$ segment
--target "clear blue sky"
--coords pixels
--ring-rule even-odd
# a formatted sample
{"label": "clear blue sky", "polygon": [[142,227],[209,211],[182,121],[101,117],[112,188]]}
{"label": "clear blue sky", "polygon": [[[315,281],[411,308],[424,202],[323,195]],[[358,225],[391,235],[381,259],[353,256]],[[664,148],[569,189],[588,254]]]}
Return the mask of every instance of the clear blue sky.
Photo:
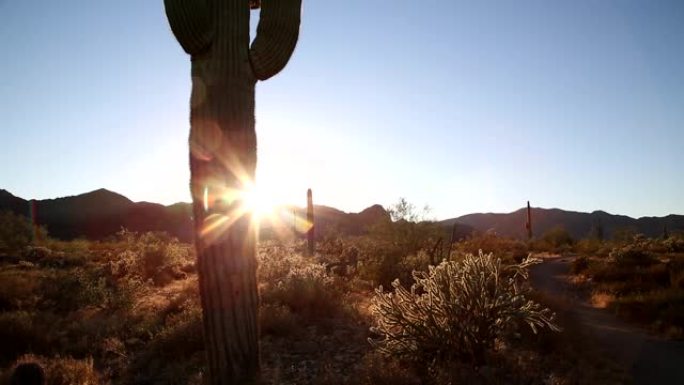
{"label": "clear blue sky", "polygon": [[[316,202],[355,212],[373,203],[390,204],[402,196],[419,205],[430,204],[433,218],[447,218],[473,212],[507,212],[522,207],[529,198],[534,206],[590,211],[600,209],[636,217],[684,212],[684,1],[554,1],[304,0],[301,36],[293,58],[281,74],[257,86],[258,178],[282,200],[304,204],[306,187],[312,186]],[[104,187],[134,199],[168,203],[189,201],[187,151],[190,62],[170,32],[161,0],[94,1],[90,0],[0,0],[0,165],[0,186],[20,197],[41,199],[76,194]]]}

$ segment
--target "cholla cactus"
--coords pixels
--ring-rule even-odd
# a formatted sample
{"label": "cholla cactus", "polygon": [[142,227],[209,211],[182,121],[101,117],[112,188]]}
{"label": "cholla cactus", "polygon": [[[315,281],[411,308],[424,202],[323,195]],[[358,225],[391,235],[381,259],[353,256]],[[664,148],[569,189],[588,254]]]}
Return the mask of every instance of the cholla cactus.
{"label": "cholla cactus", "polygon": [[382,287],[376,290],[376,294],[372,300],[371,310],[375,318],[375,325],[370,329],[381,337],[377,339],[369,339],[370,343],[384,353],[401,358],[432,360],[436,359],[469,361],[477,365],[484,364],[487,350],[493,348],[494,339],[509,336],[521,323],[527,323],[536,334],[538,327],[547,327],[555,331],[561,330],[554,323],[554,313],[526,297],[531,289],[523,283],[527,278],[527,268],[541,261],[529,258],[517,265],[505,266],[491,254],[484,255],[480,250],[479,257],[470,254],[466,255],[462,262],[444,261],[437,266],[430,266],[428,272],[413,271],[414,283],[408,290],[397,280],[393,281],[394,292],[384,292]]}
{"label": "cholla cactus", "polygon": [[[253,182],[256,165],[256,139],[254,110],[256,81],[268,79],[284,68],[297,44],[300,21],[301,0],[164,0],[166,14],[173,33],[184,50],[191,55],[192,92],[190,103],[190,164],[199,282],[204,318],[204,333],[208,359],[208,384],[249,384],[258,382],[259,361],[257,312],[258,306],[255,248],[256,236],[241,202],[241,192]],[[261,7],[256,36],[250,47],[250,8]]]}

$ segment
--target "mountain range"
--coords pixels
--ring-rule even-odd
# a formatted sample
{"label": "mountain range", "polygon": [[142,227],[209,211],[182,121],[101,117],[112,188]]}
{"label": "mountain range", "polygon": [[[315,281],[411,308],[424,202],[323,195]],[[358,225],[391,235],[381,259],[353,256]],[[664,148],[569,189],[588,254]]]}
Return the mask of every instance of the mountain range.
{"label": "mountain range", "polygon": [[[49,235],[55,238],[67,240],[81,237],[88,239],[102,239],[114,234],[124,228],[130,231],[142,232],[149,231],[163,231],[187,243],[193,239],[191,203],[178,203],[168,206],[147,202],[134,202],[122,195],[105,189],[100,189],[79,195],[43,200],[28,200],[15,196],[6,190],[0,189],[0,212],[9,211],[32,219],[33,223],[45,227]],[[315,205],[314,210],[316,217],[316,235],[318,239],[332,232],[349,235],[360,235],[370,226],[389,214],[379,205],[373,205],[358,213],[347,213],[327,206]],[[293,206],[283,206],[276,210],[278,221],[264,221],[261,226],[262,235],[271,236],[278,234],[292,234],[296,231],[300,236],[307,230],[305,209]],[[293,212],[297,219],[293,220]]]}
{"label": "mountain range", "polygon": [[[111,235],[123,228],[133,231],[164,231],[186,242],[192,241],[191,204],[179,203],[167,206],[146,202],[134,202],[122,195],[105,189],[101,189],[78,195],[46,200],[27,200],[16,196],[5,190],[0,189],[0,211],[10,211],[33,219],[34,223],[45,226],[52,237],[66,240],[81,237],[89,239],[101,239]],[[670,232],[684,232],[684,215],[670,215],[663,217],[642,217],[637,219],[622,215],[615,215],[600,211],[586,213],[557,209],[531,208],[533,234],[538,236],[555,227],[563,227],[576,239],[588,236],[600,224],[607,239],[617,230],[626,229],[652,237],[662,236],[665,228]],[[382,206],[375,204],[358,213],[347,213],[331,207],[318,205],[314,206],[317,239],[332,233],[350,235],[360,235],[380,219],[389,217],[388,213]],[[445,228],[450,228],[457,223],[458,233],[465,234],[474,231],[493,231],[500,235],[518,238],[525,237],[526,208],[509,213],[477,213],[440,221]],[[266,237],[284,233],[304,232],[305,209],[293,206],[285,206],[278,209],[280,220],[274,223],[263,223],[261,230]]]}

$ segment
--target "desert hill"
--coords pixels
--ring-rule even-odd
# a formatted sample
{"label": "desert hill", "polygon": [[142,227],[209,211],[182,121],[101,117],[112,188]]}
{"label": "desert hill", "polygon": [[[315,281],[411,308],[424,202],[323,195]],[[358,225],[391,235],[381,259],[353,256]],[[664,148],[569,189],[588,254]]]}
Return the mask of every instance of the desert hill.
{"label": "desert hill", "polygon": [[[662,236],[665,228],[670,232],[684,231],[684,215],[670,215],[663,217],[642,217],[637,219],[622,215],[609,214],[603,211],[596,211],[589,213],[569,211],[559,209],[531,208],[533,235],[538,236],[555,227],[562,227],[568,231],[573,238],[577,239],[587,237],[600,225],[603,229],[605,239],[610,238],[616,231],[629,229],[650,237]],[[480,231],[494,231],[500,235],[518,238],[526,237],[525,225],[526,221],[526,208],[522,208],[516,211],[504,214],[498,213],[484,213],[470,214],[446,220],[439,222],[445,225],[457,223],[471,226]]]}
{"label": "desert hill", "polygon": [[[78,195],[46,200],[27,200],[16,196],[5,190],[0,189],[0,211],[10,211],[33,219],[35,223],[46,227],[52,237],[67,240],[82,237],[89,239],[101,239],[116,233],[123,227],[131,231],[164,231],[184,241],[188,242],[192,240],[191,204],[187,203],[178,203],[168,206],[146,202],[134,202],[119,194],[105,189],[101,189]],[[373,205],[358,213],[348,213],[326,206],[314,205],[316,220],[316,237],[320,238],[332,232],[349,235],[359,235],[378,220],[389,215],[380,205]],[[304,208],[290,206],[278,208],[282,220],[275,223],[263,223],[261,234],[290,233],[294,225],[290,215],[294,212],[299,218],[307,218]],[[297,228],[301,233],[305,226],[300,219]]]}
{"label": "desert hill", "polygon": [[[133,231],[164,231],[186,242],[192,241],[191,207],[189,203],[178,203],[168,206],[146,202],[134,202],[120,194],[105,189],[101,189],[78,195],[46,200],[27,200],[16,196],[5,190],[0,189],[0,211],[8,210],[34,219],[35,223],[45,226],[51,236],[61,239],[84,237],[88,239],[100,239],[116,233],[123,227]],[[634,218],[597,211],[586,213],[558,209],[532,208],[533,232],[536,237],[555,227],[563,227],[576,239],[588,236],[600,222],[606,238],[610,238],[615,231],[627,229],[653,237],[662,235],[665,227],[670,232],[684,231],[684,215]],[[382,206],[375,204],[358,213],[347,213],[331,207],[319,205],[314,206],[316,221],[316,237],[321,238],[329,234],[360,235],[380,219],[390,217]],[[518,238],[525,238],[526,209],[522,208],[510,213],[476,213],[440,221],[443,226],[450,229],[454,223],[458,224],[459,238],[472,231],[494,231],[500,235]],[[306,218],[305,208],[292,206],[278,208],[281,220],[276,223],[262,223],[262,234],[291,233],[294,227],[301,232],[302,224],[293,223],[291,214],[295,213],[300,218]]]}

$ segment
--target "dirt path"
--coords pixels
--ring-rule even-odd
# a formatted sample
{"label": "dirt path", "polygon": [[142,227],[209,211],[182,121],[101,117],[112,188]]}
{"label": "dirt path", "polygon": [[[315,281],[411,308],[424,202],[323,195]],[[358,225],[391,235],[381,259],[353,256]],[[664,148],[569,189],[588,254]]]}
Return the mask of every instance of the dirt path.
{"label": "dirt path", "polygon": [[563,296],[571,300],[573,312],[584,326],[596,337],[599,344],[606,352],[631,371],[635,385],[684,384],[684,342],[669,341],[653,336],[638,328],[622,321],[606,310],[597,309],[584,302],[572,298],[564,278],[567,274],[572,257],[554,257],[546,259],[542,264],[533,267],[531,274],[532,283],[534,287],[549,295],[556,296]]}

